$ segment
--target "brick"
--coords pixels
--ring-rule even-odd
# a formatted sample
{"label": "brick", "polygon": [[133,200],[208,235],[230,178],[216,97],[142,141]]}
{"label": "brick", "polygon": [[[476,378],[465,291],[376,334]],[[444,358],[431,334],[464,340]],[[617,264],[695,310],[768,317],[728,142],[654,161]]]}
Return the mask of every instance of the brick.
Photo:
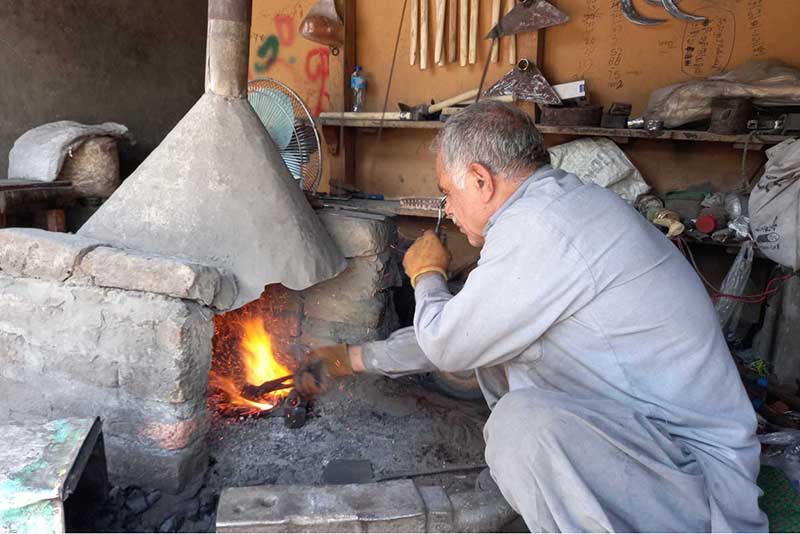
{"label": "brick", "polygon": [[308,318],[303,321],[303,331],[300,337],[300,342],[312,347],[337,343],[358,344],[385,338],[392,330],[391,314],[387,313],[382,323],[375,328]]}
{"label": "brick", "polygon": [[349,258],[375,255],[386,251],[396,238],[396,227],[392,221],[386,217],[378,219],[353,212],[345,212],[341,210],[318,210],[317,214],[345,258]]}
{"label": "brick", "polygon": [[104,244],[96,240],[70,234],[49,232],[43,230],[26,228],[0,229],[0,271],[15,276],[63,281],[71,276],[81,258],[90,251]]}
{"label": "brick", "polygon": [[424,532],[426,525],[425,506],[412,480],[400,480],[376,483],[329,486],[303,486],[299,485],[228,488],[221,493],[217,516],[216,532]]}
{"label": "brick", "polygon": [[223,309],[229,308],[236,299],[235,284],[230,275],[225,275],[215,268],[202,265],[182,259],[122,250],[108,247],[98,247],[85,255],[81,260],[77,270],[83,281],[87,281],[96,286],[154,293],[184,299],[196,301],[209,306],[214,305]]}

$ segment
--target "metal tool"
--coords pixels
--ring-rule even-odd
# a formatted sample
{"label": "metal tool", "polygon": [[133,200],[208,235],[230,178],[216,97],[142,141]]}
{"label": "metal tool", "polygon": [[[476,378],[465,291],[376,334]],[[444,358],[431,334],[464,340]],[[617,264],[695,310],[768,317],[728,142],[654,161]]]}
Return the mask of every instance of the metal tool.
{"label": "metal tool", "polygon": [[489,97],[505,95],[512,95],[517,99],[537,102],[542,105],[561,105],[562,101],[556,92],[533,62],[527,59],[521,59],[514,68],[485,92],[484,96]]}
{"label": "metal tool", "polygon": [[245,384],[241,389],[241,395],[246,398],[253,401],[259,401],[266,395],[273,392],[294,387],[293,386],[293,375],[288,375],[283,377],[265,382],[260,385]]}
{"label": "metal tool", "polygon": [[439,200],[437,211],[437,220],[434,231],[437,236],[441,237],[441,224],[444,217],[444,208],[447,200],[447,196],[445,193]]}
{"label": "metal tool", "polygon": [[415,106],[411,106],[400,102],[398,105],[402,113],[408,113],[411,119],[416,121],[420,120],[437,119],[437,114],[445,108],[465,101],[475,97],[478,93],[478,89],[474,89],[447,99],[435,104],[423,104]]}
{"label": "metal tool", "polygon": [[587,105],[583,106],[566,107],[548,106],[543,106],[541,110],[541,124],[545,125],[560,126],[583,126],[592,127],[599,126],[602,118],[603,107],[598,105]]}
{"label": "metal tool", "polygon": [[620,0],[620,5],[625,18],[637,25],[650,26],[658,25],[667,21],[664,19],[655,19],[643,16],[636,11],[632,4],[632,0]]}
{"label": "metal tool", "polygon": [[[508,56],[509,64],[513,65],[517,63],[517,49],[516,36],[512,35],[508,37],[509,47],[509,54]],[[508,4],[507,10],[506,14],[510,13],[516,5],[516,0],[507,0]]]}
{"label": "metal tool", "polygon": [[609,108],[607,112],[603,114],[601,121],[601,127],[605,128],[622,129],[628,128],[627,127],[628,120],[632,109],[632,104],[626,103],[614,102]]}
{"label": "metal tool", "polygon": [[707,17],[699,16],[687,13],[679,9],[676,4],[676,0],[661,0],[661,3],[665,10],[672,16],[677,19],[692,22],[707,22]]}
{"label": "metal tool", "polygon": [[486,40],[524,32],[528,32],[561,24],[570,20],[569,16],[544,0],[522,0],[512,8],[492,29],[487,35]]}

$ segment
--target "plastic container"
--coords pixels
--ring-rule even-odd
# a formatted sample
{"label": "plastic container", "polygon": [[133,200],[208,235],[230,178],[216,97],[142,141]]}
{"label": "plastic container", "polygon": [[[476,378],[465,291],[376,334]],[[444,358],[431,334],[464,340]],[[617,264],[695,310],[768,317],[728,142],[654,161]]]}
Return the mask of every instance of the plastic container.
{"label": "plastic container", "polygon": [[351,77],[352,103],[352,111],[357,112],[364,111],[364,106],[366,95],[366,80],[362,73],[362,69],[360,66],[356,65]]}

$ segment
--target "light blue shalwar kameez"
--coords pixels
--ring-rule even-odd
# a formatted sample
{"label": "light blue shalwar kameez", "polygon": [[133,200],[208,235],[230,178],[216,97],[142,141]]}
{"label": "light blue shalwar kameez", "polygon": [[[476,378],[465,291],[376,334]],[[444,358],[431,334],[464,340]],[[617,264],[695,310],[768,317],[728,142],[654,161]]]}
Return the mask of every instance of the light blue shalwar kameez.
{"label": "light blue shalwar kameez", "polygon": [[720,330],[713,305],[689,264],[663,235],[612,192],[582,182],[575,176],[546,166],[538,169],[490,219],[478,264],[457,296],[451,295],[441,277],[429,274],[417,280],[414,328],[397,331],[390,339],[364,345],[364,361],[369,370],[393,376],[417,370],[475,371],[492,412],[485,428],[487,464],[502,493],[533,531],[767,531],[767,519],[758,507],[759,444],[755,436],[756,418]]}

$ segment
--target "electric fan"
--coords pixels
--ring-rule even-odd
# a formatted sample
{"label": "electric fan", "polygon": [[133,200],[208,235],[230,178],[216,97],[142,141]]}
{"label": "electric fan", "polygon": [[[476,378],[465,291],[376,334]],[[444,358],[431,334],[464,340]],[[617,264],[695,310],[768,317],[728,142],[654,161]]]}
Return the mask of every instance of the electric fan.
{"label": "electric fan", "polygon": [[322,176],[322,165],[319,135],[314,120],[307,107],[297,93],[282,82],[269,78],[251,80],[248,84],[248,99],[270,136],[276,144],[287,167],[302,189],[311,192],[316,192]]}

